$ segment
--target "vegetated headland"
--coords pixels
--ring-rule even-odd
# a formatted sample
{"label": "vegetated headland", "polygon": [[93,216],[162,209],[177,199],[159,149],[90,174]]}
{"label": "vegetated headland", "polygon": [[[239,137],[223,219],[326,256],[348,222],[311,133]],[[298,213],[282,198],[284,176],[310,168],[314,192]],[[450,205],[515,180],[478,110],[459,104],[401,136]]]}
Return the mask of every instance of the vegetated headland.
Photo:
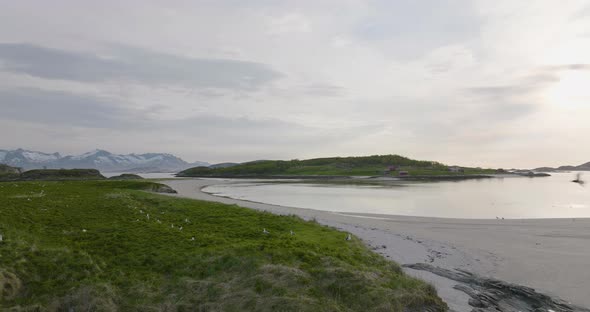
{"label": "vegetated headland", "polygon": [[444,311],[448,308],[437,295],[433,287],[402,272],[399,266],[372,252],[357,238],[346,239],[346,233],[292,216],[280,216],[231,205],[165,196],[146,192],[146,190],[160,189],[163,185],[147,181],[21,181],[0,183],[0,310],[15,311],[354,311]]}
{"label": "vegetated headland", "polygon": [[213,177],[236,178],[319,178],[337,178],[357,176],[392,177],[403,179],[451,179],[474,178],[486,178],[493,174],[498,173],[497,169],[489,169],[449,166],[433,161],[414,160],[409,158],[397,155],[374,155],[376,156],[319,158],[304,160],[291,160],[287,161],[277,160],[267,160],[244,163],[233,166],[213,168],[209,167],[195,167],[180,172],[176,176],[183,177]]}
{"label": "vegetated headland", "polygon": [[94,169],[36,169],[25,171],[23,172],[20,168],[12,167],[5,165],[0,165],[0,181],[21,181],[44,180],[99,180],[106,179],[98,170]]}

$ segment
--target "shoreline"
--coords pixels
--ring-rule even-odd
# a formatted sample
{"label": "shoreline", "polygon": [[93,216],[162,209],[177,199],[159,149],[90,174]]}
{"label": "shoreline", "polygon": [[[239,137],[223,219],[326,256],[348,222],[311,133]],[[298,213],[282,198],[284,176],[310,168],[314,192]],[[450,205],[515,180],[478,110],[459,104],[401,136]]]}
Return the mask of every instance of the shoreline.
{"label": "shoreline", "polygon": [[[376,176],[358,176],[336,175],[265,175],[261,174],[257,175],[202,175],[178,175],[177,173],[176,178],[205,179],[215,178],[228,179],[270,179],[293,180],[316,180],[320,181],[324,180],[333,181],[370,181],[374,180],[379,181],[389,180],[394,181],[457,181],[475,179],[489,179],[504,176],[497,174],[471,174],[467,175],[463,174],[459,175],[432,175],[384,176],[380,175]],[[516,174],[512,174],[512,176],[523,176]]]}
{"label": "shoreline", "polygon": [[[504,220],[482,219],[455,219],[332,212],[267,204],[216,196],[203,192],[201,188],[214,184],[232,183],[229,181],[217,181],[197,179],[178,179],[164,182],[179,192],[177,196],[226,203],[282,215],[294,215],[348,232],[362,239],[374,251],[402,265],[426,264],[433,268],[468,271],[484,278],[494,278],[511,283],[531,287],[551,297],[564,299],[563,303],[589,307],[590,303],[587,292],[590,287],[590,272],[587,268],[590,258],[590,219],[508,219]],[[413,266],[421,269],[403,268],[408,274],[422,279],[434,285],[443,299],[453,311],[471,311],[470,296],[463,290],[455,289],[461,282],[442,276],[440,272],[419,266]],[[583,309],[572,309],[563,311],[588,311]]]}

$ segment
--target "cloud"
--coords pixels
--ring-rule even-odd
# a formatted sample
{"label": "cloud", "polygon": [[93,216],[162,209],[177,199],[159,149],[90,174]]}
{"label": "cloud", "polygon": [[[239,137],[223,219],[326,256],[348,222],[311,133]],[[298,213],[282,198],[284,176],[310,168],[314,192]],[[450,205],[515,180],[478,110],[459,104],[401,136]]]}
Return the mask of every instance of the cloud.
{"label": "cloud", "polygon": [[133,113],[111,103],[106,99],[57,91],[49,91],[33,88],[17,88],[19,89],[0,90],[0,120],[15,120],[42,124],[72,126],[82,126],[96,128],[103,128],[120,127],[123,123],[130,124],[133,119],[129,118]]}
{"label": "cloud", "polygon": [[386,42],[392,43],[386,51],[402,58],[415,58],[423,55],[435,48],[460,42],[476,37],[482,23],[473,4],[451,0],[435,1],[414,1],[410,0],[394,1],[377,1],[368,1],[374,13],[369,15],[357,24],[355,33],[358,39],[371,41]]}
{"label": "cloud", "polygon": [[[29,136],[39,129],[48,129],[36,133],[35,138],[38,142],[52,141],[55,148],[70,152],[71,148],[64,149],[68,144],[89,145],[116,150],[143,151],[149,146],[160,146],[164,148],[170,148],[190,154],[195,152],[195,146],[198,146],[198,154],[195,159],[219,160],[223,159],[244,160],[263,158],[287,158],[291,155],[320,155],[331,150],[326,150],[326,142],[350,142],[379,131],[382,125],[338,127],[316,127],[278,118],[232,117],[211,113],[206,113],[174,119],[159,119],[148,110],[132,109],[117,99],[32,88],[0,89],[0,132],[5,134],[19,124],[16,137],[6,136],[6,143],[16,147],[20,141],[16,139],[22,134]],[[39,146],[48,146],[45,142]]]}
{"label": "cloud", "polygon": [[472,87],[464,89],[467,95],[485,98],[492,100],[498,100],[530,97],[544,90],[551,85],[560,81],[559,74],[564,71],[590,71],[590,64],[565,64],[561,65],[543,66],[531,69],[528,74],[502,85],[485,86],[477,87]]}
{"label": "cloud", "polygon": [[208,113],[173,119],[157,119],[151,113],[154,108],[143,110],[127,108],[125,104],[113,99],[56,91],[51,91],[33,88],[20,88],[16,89],[0,90],[0,120],[18,121],[52,126],[77,127],[99,129],[111,129],[121,131],[140,131],[151,132],[156,131],[161,135],[194,135],[194,140],[206,141],[228,146],[249,144],[262,145],[269,149],[272,144],[280,144],[286,141],[293,145],[321,144],[328,139],[341,138],[352,135],[345,131],[330,129],[322,129],[306,126],[276,118],[230,117]]}
{"label": "cloud", "polygon": [[223,59],[191,58],[160,53],[135,48],[119,46],[113,51],[113,55],[107,58],[92,53],[74,52],[49,48],[28,44],[0,43],[0,64],[4,70],[33,76],[48,79],[68,80],[82,82],[132,81],[152,85],[182,85],[187,87],[204,88],[217,88],[247,90],[256,89],[279,78],[283,75],[264,64],[253,62]]}
{"label": "cloud", "polygon": [[[32,147],[43,144],[52,150],[107,148],[119,152],[138,152],[154,146],[186,158],[215,161],[381,153],[400,153],[420,158],[462,164],[511,166],[580,161],[557,158],[590,153],[583,141],[590,133],[584,118],[588,117],[588,78],[590,43],[587,37],[590,19],[580,18],[589,12],[584,1],[557,3],[546,1],[524,4],[506,0],[492,2],[447,0],[435,1],[338,0],[290,2],[263,0],[252,1],[155,2],[139,6],[131,2],[109,2],[44,4],[21,1],[0,10],[0,120],[0,141]],[[555,147],[555,155],[534,152],[542,145]],[[80,135],[76,141],[67,134],[72,125]],[[514,156],[514,147],[523,151],[523,156]],[[577,152],[558,156],[569,148]],[[43,15],[42,19],[22,17]]]}
{"label": "cloud", "polygon": [[305,33],[311,31],[311,22],[304,16],[300,14],[294,13],[290,13],[279,17],[271,18],[269,25],[269,34],[276,35],[274,34],[297,33]]}

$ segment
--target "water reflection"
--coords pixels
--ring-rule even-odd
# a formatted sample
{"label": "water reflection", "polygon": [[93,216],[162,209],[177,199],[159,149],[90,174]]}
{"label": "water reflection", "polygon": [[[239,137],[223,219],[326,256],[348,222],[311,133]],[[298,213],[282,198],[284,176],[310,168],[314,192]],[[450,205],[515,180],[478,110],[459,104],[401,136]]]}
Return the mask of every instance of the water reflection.
{"label": "water reflection", "polygon": [[509,219],[520,218],[571,218],[590,217],[590,189],[571,182],[573,173],[554,173],[551,177],[537,178],[513,177],[462,181],[428,182],[392,182],[375,184],[355,183],[312,183],[304,181],[245,181],[206,187],[205,191],[218,195],[247,200],[280,205],[348,213],[367,213],[451,218],[478,218],[493,219],[497,217]]}

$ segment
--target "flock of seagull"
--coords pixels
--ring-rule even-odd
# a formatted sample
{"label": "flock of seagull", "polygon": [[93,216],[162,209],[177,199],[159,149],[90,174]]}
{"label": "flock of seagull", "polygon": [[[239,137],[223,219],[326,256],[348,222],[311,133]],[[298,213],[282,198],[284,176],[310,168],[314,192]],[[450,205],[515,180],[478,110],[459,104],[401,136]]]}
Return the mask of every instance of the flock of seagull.
{"label": "flock of seagull", "polygon": [[[181,231],[183,230],[183,226],[175,226],[174,223],[170,223],[170,228],[175,229],[175,228]],[[143,214],[145,213],[145,216],[148,221],[150,220],[150,216],[149,213],[143,211],[142,209],[139,209],[139,213]],[[346,241],[351,241],[353,236],[349,233],[348,232],[345,238]],[[265,228],[263,228],[262,233],[265,235],[270,235],[270,231],[269,231]],[[294,230],[290,230],[289,233],[292,236],[296,235],[295,234]],[[190,223],[189,219],[185,218],[184,222],[187,224]],[[163,222],[156,218],[156,222],[160,224]],[[194,241],[195,241],[195,237],[194,236],[189,240]],[[137,207],[132,207],[133,209],[137,209]],[[136,222],[139,222],[139,219],[136,219]],[[85,228],[82,232],[86,232]],[[1,241],[1,235],[0,237],[0,243]],[[164,213],[163,211],[162,214]]]}

